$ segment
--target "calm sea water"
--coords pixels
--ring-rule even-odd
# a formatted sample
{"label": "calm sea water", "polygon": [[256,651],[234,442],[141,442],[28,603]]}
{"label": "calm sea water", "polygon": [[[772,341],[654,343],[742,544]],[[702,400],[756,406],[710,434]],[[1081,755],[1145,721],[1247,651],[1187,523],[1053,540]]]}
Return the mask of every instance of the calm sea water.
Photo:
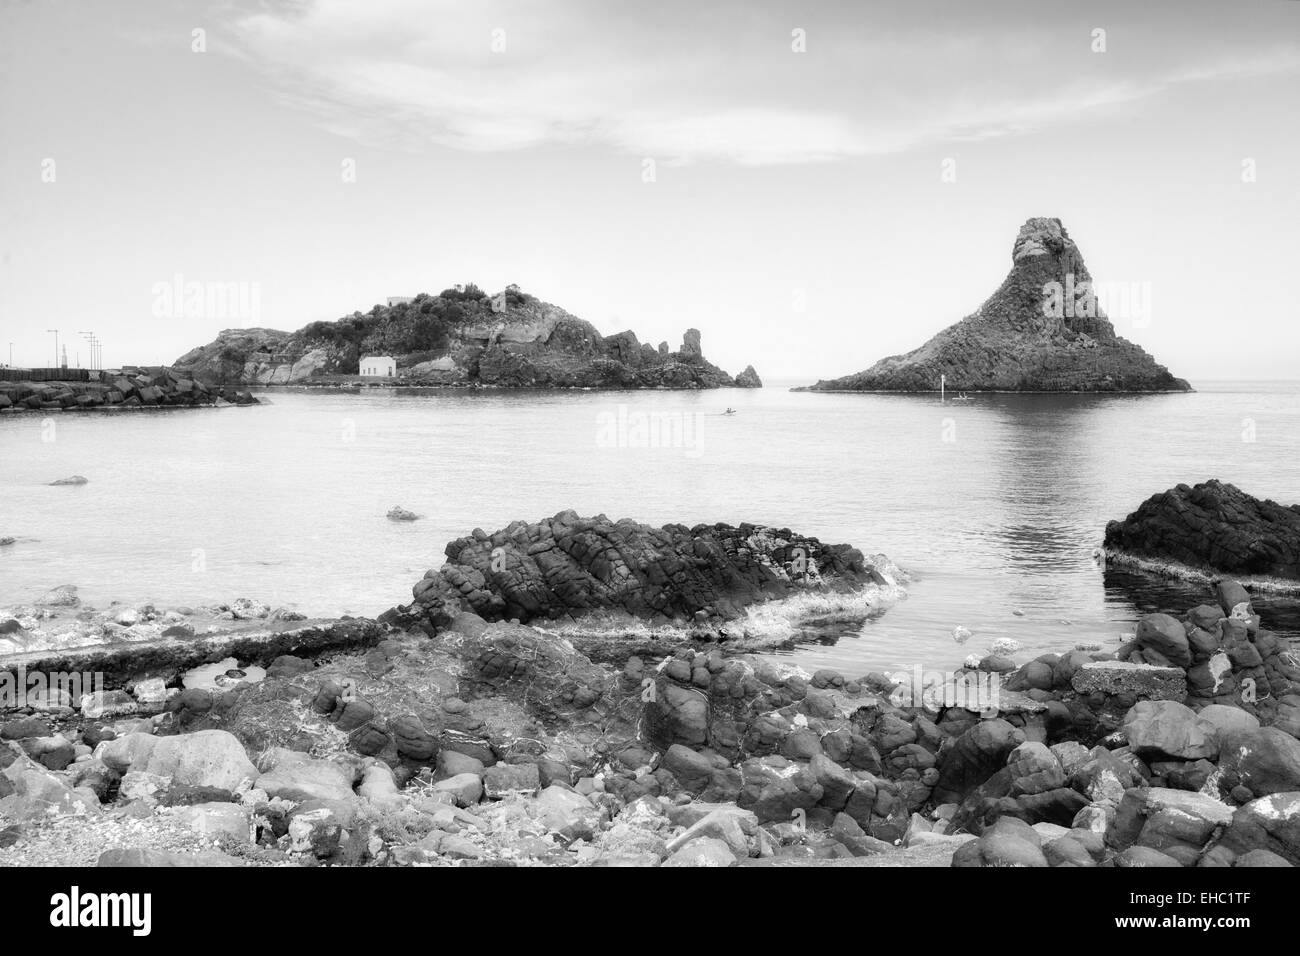
{"label": "calm sea water", "polygon": [[[247,596],[317,614],[372,614],[409,600],[411,584],[442,561],[445,543],[479,526],[487,530],[569,509],[651,522],[763,521],[887,555],[914,575],[908,598],[856,633],[802,646],[790,656],[805,667],[838,666],[856,674],[872,668],[949,667],[1001,637],[1016,638],[1028,654],[1117,639],[1144,610],[1178,610],[1201,599],[1201,590],[1102,570],[1092,559],[1107,520],[1124,516],[1149,495],[1178,483],[1219,477],[1284,503],[1300,500],[1300,383],[1200,383],[1195,394],[1130,397],[981,395],[968,404],[940,403],[938,397],[791,393],[783,385],[764,389],[706,392],[328,393],[274,392],[262,407],[139,413],[0,416],[0,535],[19,539],[0,551],[0,604],[32,600],[54,584],[75,583],[86,600],[198,604]],[[1300,602],[1276,598],[1262,603],[1268,624],[1300,634]],[[395,504],[426,516],[408,525],[384,517]],[[90,479],[82,487],[51,487],[46,483],[75,473]],[[975,631],[965,647],[952,641],[956,624]]]}

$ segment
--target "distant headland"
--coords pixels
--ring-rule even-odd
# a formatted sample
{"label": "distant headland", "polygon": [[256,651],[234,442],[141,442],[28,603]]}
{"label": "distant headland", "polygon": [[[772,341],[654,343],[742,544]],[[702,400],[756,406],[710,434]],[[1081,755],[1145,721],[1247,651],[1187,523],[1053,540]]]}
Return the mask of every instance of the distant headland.
{"label": "distant headland", "polygon": [[438,294],[389,298],[389,303],[330,322],[318,320],[293,333],[263,328],[223,330],[215,341],[182,355],[174,364],[199,380],[220,384],[261,385],[324,385],[392,378],[392,384],[438,386],[484,386],[508,388],[603,388],[607,389],[757,387],[762,384],[751,366],[735,378],[705,359],[698,330],[688,328],[678,349],[641,342],[631,330],[604,336],[592,324],[512,286],[493,296],[471,284],[447,289]]}

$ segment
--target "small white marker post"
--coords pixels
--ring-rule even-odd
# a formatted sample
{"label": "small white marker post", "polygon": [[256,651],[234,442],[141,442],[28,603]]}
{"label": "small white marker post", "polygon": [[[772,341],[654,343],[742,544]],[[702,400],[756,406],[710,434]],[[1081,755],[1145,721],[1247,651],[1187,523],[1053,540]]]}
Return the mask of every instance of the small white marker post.
{"label": "small white marker post", "polygon": [[941,374],[941,403],[943,403],[945,399],[944,398],[945,391],[946,375]]}

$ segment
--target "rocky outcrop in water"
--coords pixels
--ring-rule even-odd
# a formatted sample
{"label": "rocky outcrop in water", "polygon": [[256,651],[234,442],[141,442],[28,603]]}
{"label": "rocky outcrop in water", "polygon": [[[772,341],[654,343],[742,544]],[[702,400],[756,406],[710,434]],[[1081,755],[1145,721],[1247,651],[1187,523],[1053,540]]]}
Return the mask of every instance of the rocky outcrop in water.
{"label": "rocky outcrop in water", "polygon": [[1286,506],[1251,496],[1233,485],[1213,479],[1194,486],[1182,484],[1148,499],[1122,521],[1111,521],[1106,528],[1104,546],[1109,557],[1172,573],[1186,572],[1282,579],[1300,585],[1300,505]]}
{"label": "rocky outcrop in water", "polygon": [[762,382],[758,374],[755,370],[752,365],[748,365],[740,374],[736,376],[735,383],[736,387],[755,388],[762,388]]}
{"label": "rocky outcrop in water", "polygon": [[396,359],[400,385],[487,386],[509,388],[710,388],[735,386],[733,378],[703,357],[698,330],[688,329],[678,350],[642,343],[631,330],[604,337],[594,326],[564,310],[511,287],[491,297],[471,285],[382,306],[332,322],[314,322],[293,334],[269,329],[223,330],[215,341],[179,357],[176,364],[204,381],[270,385],[338,383],[341,376],[357,376],[361,355],[386,354]]}
{"label": "rocky outcrop in water", "polygon": [[1098,305],[1091,277],[1081,253],[1058,218],[1032,218],[1022,226],[1012,249],[1013,267],[1001,286],[976,312],[944,330],[913,352],[883,359],[864,372],[815,384],[810,391],[939,391],[942,375],[949,390],[1128,392],[1190,391],[1189,383],[1170,374],[1140,347],[1119,337]]}
{"label": "rocky outcrop in water", "polygon": [[807,590],[848,590],[886,582],[885,576],[856,549],[848,545],[829,545],[791,531],[750,524],[653,527],[630,520],[613,521],[602,515],[586,519],[569,510],[535,523],[518,521],[490,535],[480,530],[446,545],[447,563],[429,572],[413,588],[416,611],[438,627],[466,610],[490,620],[545,620],[596,612],[621,612],[649,621],[688,624],[699,616],[732,619],[750,605]]}

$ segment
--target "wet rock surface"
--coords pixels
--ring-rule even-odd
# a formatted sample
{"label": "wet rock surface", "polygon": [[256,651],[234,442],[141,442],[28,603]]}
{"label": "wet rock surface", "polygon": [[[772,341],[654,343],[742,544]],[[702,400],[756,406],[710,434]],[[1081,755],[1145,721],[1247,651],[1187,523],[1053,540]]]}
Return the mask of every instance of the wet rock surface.
{"label": "wet rock surface", "polygon": [[393,611],[398,618],[423,620],[435,628],[447,625],[459,612],[469,611],[489,621],[516,620],[524,623],[612,613],[635,619],[686,626],[733,619],[754,604],[808,592],[846,592],[871,586],[892,586],[894,569],[881,557],[869,559],[850,545],[833,545],[784,529],[753,525],[668,525],[658,528],[628,520],[613,521],[604,516],[582,517],[569,510],[535,523],[519,521],[491,534],[479,530],[446,546],[447,563],[429,572],[413,587],[414,605]]}
{"label": "wet rock surface", "polygon": [[1148,499],[1122,521],[1112,521],[1107,525],[1104,544],[1111,559],[1147,564],[1158,570],[1164,564],[1171,573],[1183,571],[1279,579],[1300,588],[1300,504],[1287,506],[1253,497],[1231,484],[1213,479],[1194,486],[1182,484]]}

